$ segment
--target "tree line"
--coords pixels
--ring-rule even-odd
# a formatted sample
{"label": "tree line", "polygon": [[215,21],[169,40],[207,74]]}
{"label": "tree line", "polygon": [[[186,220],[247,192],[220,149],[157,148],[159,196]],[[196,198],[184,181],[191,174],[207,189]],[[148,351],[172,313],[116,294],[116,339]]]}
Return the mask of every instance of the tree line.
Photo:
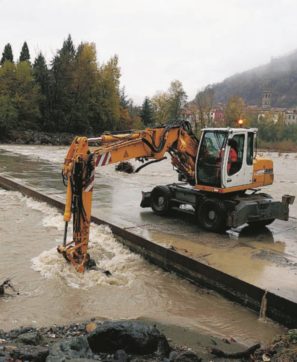
{"label": "tree line", "polygon": [[[213,87],[209,86],[197,93],[193,101],[187,102],[187,95],[180,80],[173,80],[166,91],[160,91],[150,98],[146,97],[141,106],[136,106],[120,85],[121,74],[118,57],[114,56],[104,63],[98,61],[95,44],[88,42],[80,43],[76,48],[70,34],[48,64],[43,54],[39,53],[35,59],[31,61],[28,44],[24,42],[19,57],[15,60],[11,45],[7,44],[4,48],[0,62],[0,138],[5,140],[9,135],[10,131],[36,130],[50,132],[64,132],[78,134],[95,135],[106,131],[136,129],[163,124],[174,123],[184,119],[191,119],[197,136],[201,128],[208,126],[218,126],[212,123],[210,113],[214,105],[215,91]],[[297,125],[286,125],[283,119],[275,120],[273,115],[266,114],[265,118],[261,119],[248,112],[244,100],[237,96],[231,96],[224,107],[224,123],[219,126],[225,126],[236,127],[238,118],[244,118],[246,126],[258,127],[260,139],[266,142],[279,142],[285,140],[297,143]]]}
{"label": "tree line", "polygon": [[140,128],[158,123],[167,123],[179,119],[187,97],[180,82],[176,81],[172,82],[168,91],[159,93],[151,99],[146,97],[141,107],[134,105],[133,101],[127,97],[124,88],[120,88],[120,70],[118,56],[114,56],[105,63],[98,63],[95,43],[84,42],[75,47],[70,34],[48,65],[43,54],[39,53],[32,63],[28,45],[25,41],[18,59],[14,59],[12,48],[10,44],[5,45],[0,64],[0,137],[5,138],[11,130],[38,130],[50,132],[66,132],[78,134],[98,134],[105,130],[121,130],[135,128]]}

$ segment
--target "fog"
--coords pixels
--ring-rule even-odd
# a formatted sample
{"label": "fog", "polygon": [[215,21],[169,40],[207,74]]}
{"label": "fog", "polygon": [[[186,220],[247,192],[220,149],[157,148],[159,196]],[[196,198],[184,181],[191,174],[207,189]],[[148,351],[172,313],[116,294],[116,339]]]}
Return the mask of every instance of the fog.
{"label": "fog", "polygon": [[180,79],[190,99],[194,96],[197,91],[208,84],[219,82],[235,73],[244,71],[270,61],[272,57],[277,57],[296,49],[297,28],[296,24],[297,2],[293,0],[225,0],[210,0],[206,2],[201,0],[86,0],[0,0],[0,52],[9,41],[13,48],[15,60],[17,59],[23,42],[27,41],[33,59],[40,50],[50,60],[70,32],[76,45],[83,41],[90,41],[96,43],[99,62],[103,62],[113,55],[118,53],[122,74],[121,84],[126,88],[126,93],[138,103],[146,96],[151,96],[159,90],[166,90],[173,79]]}

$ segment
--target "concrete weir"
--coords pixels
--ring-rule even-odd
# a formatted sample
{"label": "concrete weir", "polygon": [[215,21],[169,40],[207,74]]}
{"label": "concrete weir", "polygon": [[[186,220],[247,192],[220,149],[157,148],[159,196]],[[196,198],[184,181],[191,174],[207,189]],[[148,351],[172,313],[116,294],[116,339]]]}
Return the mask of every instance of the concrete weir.
{"label": "concrete weir", "polygon": [[[103,224],[108,225],[118,240],[135,252],[140,254],[149,261],[168,271],[172,271],[192,282],[197,285],[211,289],[231,300],[239,303],[259,313],[263,311],[263,305],[266,305],[266,316],[290,328],[297,326],[297,303],[239,279],[180,253],[175,250],[157,244],[124,228],[119,227],[96,217],[92,217],[92,222],[99,224]],[[64,203],[52,197],[50,197],[27,186],[25,186],[7,177],[0,176],[0,187],[5,189],[18,191],[25,195],[33,198],[39,201],[45,202],[63,212],[64,208]]]}

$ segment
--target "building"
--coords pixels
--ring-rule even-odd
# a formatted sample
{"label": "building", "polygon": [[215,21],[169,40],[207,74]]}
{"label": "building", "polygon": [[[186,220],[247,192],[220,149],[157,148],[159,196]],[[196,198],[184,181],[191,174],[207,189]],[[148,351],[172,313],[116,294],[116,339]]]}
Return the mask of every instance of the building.
{"label": "building", "polygon": [[217,106],[219,107],[212,108],[210,112],[210,117],[212,125],[216,126],[217,127],[223,127],[225,122],[224,114],[224,110],[223,106]]}
{"label": "building", "polygon": [[262,94],[262,107],[263,109],[267,109],[271,108],[271,102],[272,96],[272,92],[268,90],[264,90]]}
{"label": "building", "polygon": [[294,109],[288,109],[285,111],[285,115],[284,119],[285,123],[289,125],[293,124],[297,124],[297,110],[296,108]]}

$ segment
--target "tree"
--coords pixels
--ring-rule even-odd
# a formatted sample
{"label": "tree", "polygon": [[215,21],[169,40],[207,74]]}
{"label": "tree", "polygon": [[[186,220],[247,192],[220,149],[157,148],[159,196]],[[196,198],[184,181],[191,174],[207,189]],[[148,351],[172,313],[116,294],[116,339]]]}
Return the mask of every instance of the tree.
{"label": "tree", "polygon": [[125,87],[122,87],[120,91],[120,103],[121,107],[126,108],[128,108],[131,102],[131,100],[127,98],[126,92],[125,91]]}
{"label": "tree", "polygon": [[225,115],[226,125],[232,127],[237,126],[237,121],[242,118],[244,117],[245,109],[245,105],[244,101],[241,97],[235,96],[229,98],[228,102],[225,109]]}
{"label": "tree", "polygon": [[127,95],[126,94],[124,86],[120,91],[120,110],[119,129],[124,130],[137,129],[141,129],[143,128],[143,124],[140,115],[140,107],[135,106],[132,99],[129,99]]}
{"label": "tree", "polygon": [[42,129],[49,131],[54,128],[50,120],[50,114],[51,106],[50,108],[51,101],[50,86],[50,74],[47,66],[46,61],[42,53],[39,53],[34,62],[33,67],[33,77],[37,85],[39,86],[41,95],[40,102],[39,106],[41,115],[41,125]]}
{"label": "tree", "polygon": [[12,98],[7,95],[0,95],[0,139],[4,139],[8,136],[9,131],[15,128],[17,124],[17,116],[18,118],[17,110],[12,99]]}
{"label": "tree", "polygon": [[9,43],[5,45],[4,50],[2,54],[1,63],[2,66],[6,60],[7,61],[13,62],[13,55],[12,48],[10,44],[11,43]]}
{"label": "tree", "polygon": [[75,57],[73,75],[72,92],[74,99],[74,104],[72,110],[72,120],[71,129],[75,132],[83,132],[92,133],[91,124],[97,120],[94,106],[97,101],[98,71],[96,51],[95,43],[81,43],[79,46]]}
{"label": "tree", "polygon": [[[208,86],[203,90],[199,92],[198,92],[195,98],[195,103],[198,109],[198,117],[200,125],[200,128],[204,128],[206,125],[210,126],[210,112],[213,106],[214,98],[214,90],[209,86]],[[197,131],[197,127],[198,128],[196,123],[195,121],[195,127]]]}
{"label": "tree", "polygon": [[15,86],[16,90],[14,96],[14,102],[16,107],[18,111],[18,125],[20,129],[39,129],[40,109],[39,111],[40,94],[40,90],[33,77],[31,65],[27,62],[21,62],[15,65],[16,81]]}
{"label": "tree", "polygon": [[176,81],[171,82],[170,87],[168,91],[169,100],[168,107],[168,120],[170,123],[174,123],[181,120],[181,118],[182,112],[186,104],[187,96],[183,88],[182,83],[178,80],[174,80]]}
{"label": "tree", "polygon": [[39,109],[40,94],[39,89],[34,80],[32,74],[32,68],[28,62],[22,62],[15,64],[6,60],[0,69],[0,96],[1,100],[0,115],[3,130],[3,122],[7,122],[6,131],[12,128],[24,130],[27,129],[37,129],[39,126],[39,118],[40,114]]}
{"label": "tree", "polygon": [[97,117],[95,121],[92,125],[93,129],[100,132],[107,129],[112,130],[120,129],[120,90],[119,86],[120,82],[120,70],[118,64],[118,57],[114,55],[107,63],[102,65],[99,70],[98,76],[97,95],[97,102],[96,107],[97,113]]}
{"label": "tree", "polygon": [[167,92],[159,92],[154,96],[153,96],[151,100],[153,107],[155,118],[156,123],[160,124],[164,124],[168,123],[169,115],[169,104],[170,100],[169,96]]}
{"label": "tree", "polygon": [[142,121],[145,126],[152,126],[154,123],[154,116],[153,107],[149,98],[147,97],[146,97],[142,105],[140,116]]}
{"label": "tree", "polygon": [[27,41],[25,41],[22,47],[19,59],[20,63],[22,61],[28,61],[29,63],[30,59],[30,55],[28,46],[26,42]]}
{"label": "tree", "polygon": [[71,111],[75,105],[75,101],[73,95],[73,83],[75,63],[75,59],[76,51],[70,34],[67,39],[63,43],[63,47],[59,49],[52,62],[52,67],[50,72],[51,76],[50,79],[52,112],[51,113],[51,121],[54,125],[55,129],[59,131],[72,131],[72,118],[73,114]]}

